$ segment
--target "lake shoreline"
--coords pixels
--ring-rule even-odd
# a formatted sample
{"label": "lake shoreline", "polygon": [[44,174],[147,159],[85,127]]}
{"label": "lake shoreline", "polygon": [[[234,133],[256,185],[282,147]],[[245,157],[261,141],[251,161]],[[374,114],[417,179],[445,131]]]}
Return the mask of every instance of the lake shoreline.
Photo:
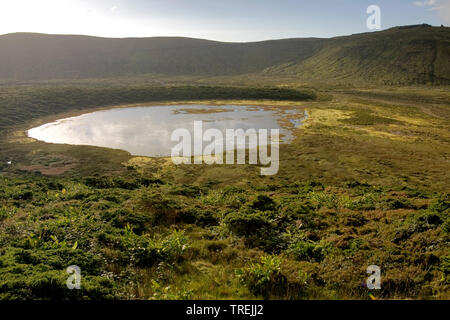
{"label": "lake shoreline", "polygon": [[[93,108],[86,110],[64,113],[41,118],[33,122],[33,126],[20,132],[25,136],[31,141],[57,144],[78,145],[82,145],[112,149],[120,149],[134,156],[155,157],[164,158],[169,155],[163,154],[156,155],[138,154],[122,147],[98,145],[89,143],[71,143],[50,141],[47,139],[41,139],[34,134],[30,133],[31,130],[36,130],[45,126],[60,125],[65,121],[84,116],[94,116],[93,114],[105,111],[116,111],[120,109],[128,109],[154,107],[180,107],[180,109],[173,108],[171,111],[174,115],[189,117],[194,115],[203,116],[210,114],[211,116],[222,113],[224,114],[229,113],[236,118],[236,112],[246,113],[251,112],[256,112],[260,113],[253,120],[253,115],[247,114],[249,122],[256,121],[254,124],[259,123],[258,117],[268,117],[277,123],[279,128],[284,132],[280,137],[288,139],[284,143],[288,143],[297,137],[295,131],[307,121],[308,115],[305,106],[299,106],[298,103],[284,103],[280,105],[273,101],[254,101],[242,100],[238,101],[187,101],[182,103],[177,102],[150,103],[146,104],[142,103],[136,104],[118,105],[110,107],[105,107]],[[225,119],[210,120],[214,122],[236,121],[232,119],[227,118]],[[220,106],[220,113],[216,109],[206,109],[209,107],[215,107]],[[242,110],[234,109],[228,111],[229,107],[242,108]],[[238,121],[244,121],[247,126],[246,118],[242,118]]]}

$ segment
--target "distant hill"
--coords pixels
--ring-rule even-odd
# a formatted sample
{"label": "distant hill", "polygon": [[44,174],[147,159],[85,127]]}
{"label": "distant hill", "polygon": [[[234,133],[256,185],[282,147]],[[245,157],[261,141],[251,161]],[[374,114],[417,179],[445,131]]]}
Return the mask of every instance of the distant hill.
{"label": "distant hill", "polygon": [[344,80],[363,80],[387,84],[450,84],[450,27],[433,27],[426,25],[418,25],[393,28],[385,31],[368,33],[330,39],[324,42],[320,50],[313,55],[303,60],[293,63],[280,64],[266,69],[265,73],[291,74],[306,80],[319,80],[323,79]]}
{"label": "distant hill", "polygon": [[52,35],[25,33],[17,33],[0,36],[0,81],[16,81],[88,78],[126,76],[150,73],[157,73],[171,75],[237,75],[244,74],[287,75],[306,81],[363,81],[388,84],[450,84],[450,28],[421,25],[419,26],[399,27],[383,31],[326,39],[311,38],[278,40],[247,43],[227,43],[197,39],[165,37],[116,39],[69,35]]}

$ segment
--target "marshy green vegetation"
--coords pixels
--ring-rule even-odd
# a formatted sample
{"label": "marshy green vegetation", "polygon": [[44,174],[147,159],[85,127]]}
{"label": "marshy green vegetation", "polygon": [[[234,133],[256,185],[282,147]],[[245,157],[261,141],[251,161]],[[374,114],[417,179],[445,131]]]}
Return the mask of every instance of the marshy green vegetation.
{"label": "marshy green vegetation", "polygon": [[[365,285],[367,266],[374,264],[382,269],[382,289],[370,292],[378,299],[449,299],[450,263],[449,239],[450,123],[450,95],[447,87],[370,87],[362,89],[343,87],[303,87],[289,83],[276,87],[257,84],[248,86],[196,85],[168,86],[104,83],[92,80],[86,83],[32,84],[0,87],[0,299],[370,299]],[[140,103],[193,103],[198,102],[217,105],[226,103],[260,105],[270,108],[303,108],[310,115],[302,127],[294,129],[295,139],[290,145],[281,145],[279,174],[267,177],[259,176],[259,166],[246,165],[226,166],[188,165],[174,166],[169,159],[136,157],[122,151],[94,147],[45,144],[26,137],[25,130],[38,123],[94,109]],[[82,272],[82,290],[67,290],[68,265],[78,265]]]}

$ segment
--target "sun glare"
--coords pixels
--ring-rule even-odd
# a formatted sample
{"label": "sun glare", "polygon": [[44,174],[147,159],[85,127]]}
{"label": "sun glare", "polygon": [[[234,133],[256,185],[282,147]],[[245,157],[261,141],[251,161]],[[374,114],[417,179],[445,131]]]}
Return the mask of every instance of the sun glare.
{"label": "sun glare", "polygon": [[102,36],[125,36],[133,32],[136,26],[136,22],[132,23],[122,19],[117,19],[116,15],[118,10],[118,6],[106,7],[100,7],[86,1],[70,1],[44,0],[39,1],[18,0],[14,1],[0,1],[0,34],[19,32],[31,32],[48,33],[71,34],[91,34],[94,29],[95,33]]}

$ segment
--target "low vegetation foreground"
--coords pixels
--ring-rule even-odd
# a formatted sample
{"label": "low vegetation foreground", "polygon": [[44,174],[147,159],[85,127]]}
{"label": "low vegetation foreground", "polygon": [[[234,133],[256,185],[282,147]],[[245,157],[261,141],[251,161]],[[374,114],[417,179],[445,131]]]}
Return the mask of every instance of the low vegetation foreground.
{"label": "low vegetation foreground", "polygon": [[[284,86],[257,83],[253,86],[237,86],[238,78],[207,80],[218,85],[204,86],[198,77],[188,87],[182,78],[165,78],[172,85],[81,82],[0,86],[0,299],[369,299],[449,299],[450,263],[449,241],[450,225],[449,181],[450,177],[450,96],[446,87],[371,87],[360,89],[337,86],[300,87],[288,81]],[[299,128],[291,128],[294,135],[293,143],[281,145],[279,173],[273,176],[261,176],[257,165],[174,165],[170,159],[138,157],[123,151],[93,147],[48,144],[28,138],[25,131],[33,126],[91,110],[128,105],[182,103],[257,105],[276,110],[297,108],[308,111],[308,118]],[[66,267],[76,264],[82,271],[81,290],[68,290]],[[381,268],[381,290],[370,290],[366,285],[367,267],[375,264]]]}

